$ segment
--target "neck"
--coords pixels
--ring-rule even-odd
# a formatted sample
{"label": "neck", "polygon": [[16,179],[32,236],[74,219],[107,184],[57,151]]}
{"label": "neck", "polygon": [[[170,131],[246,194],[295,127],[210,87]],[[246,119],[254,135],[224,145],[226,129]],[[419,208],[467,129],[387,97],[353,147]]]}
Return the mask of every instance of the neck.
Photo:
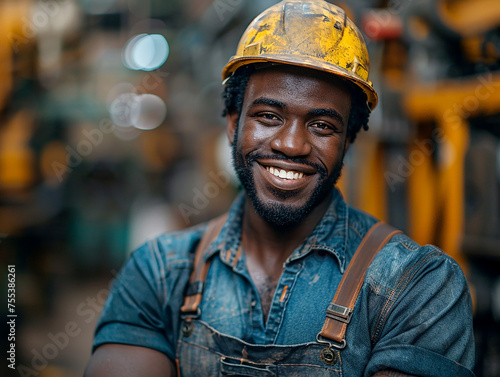
{"label": "neck", "polygon": [[246,196],[242,232],[242,242],[246,254],[252,254],[259,259],[278,262],[282,265],[291,254],[313,231],[324,215],[331,201],[331,194],[315,207],[303,221],[295,225],[284,227],[278,227],[269,223],[256,213],[251,203],[250,199]]}

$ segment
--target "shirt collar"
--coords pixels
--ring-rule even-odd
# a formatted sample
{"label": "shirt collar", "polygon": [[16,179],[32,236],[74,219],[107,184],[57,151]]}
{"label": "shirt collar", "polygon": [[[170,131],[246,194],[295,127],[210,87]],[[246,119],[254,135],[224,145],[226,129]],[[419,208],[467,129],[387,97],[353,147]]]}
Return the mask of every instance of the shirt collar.
{"label": "shirt collar", "polygon": [[[326,251],[335,257],[338,261],[341,272],[343,273],[345,268],[345,252],[347,248],[347,238],[348,212],[347,205],[338,190],[334,188],[331,202],[325,214],[314,230],[299,247],[297,247],[287,260],[287,263],[297,260],[314,251]],[[219,234],[216,238],[209,246],[204,254],[204,259],[207,260],[212,257],[215,253],[220,252],[220,258],[226,263],[234,266],[238,263],[241,234],[241,227],[245,201],[244,192],[241,192],[235,200],[228,213],[228,217]]]}

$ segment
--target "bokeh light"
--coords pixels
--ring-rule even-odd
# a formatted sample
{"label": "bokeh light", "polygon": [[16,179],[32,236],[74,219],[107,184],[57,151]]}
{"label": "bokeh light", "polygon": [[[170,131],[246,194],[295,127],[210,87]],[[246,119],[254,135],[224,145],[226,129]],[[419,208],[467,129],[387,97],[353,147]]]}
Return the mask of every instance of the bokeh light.
{"label": "bokeh light", "polygon": [[164,36],[157,34],[147,34],[143,33],[132,37],[126,44],[123,51],[123,63],[128,69],[150,71],[155,70],[164,64],[168,57],[170,52],[168,43]]}
{"label": "bokeh light", "polygon": [[165,119],[167,112],[166,106],[163,100],[158,96],[151,94],[144,94],[136,96],[134,104],[131,108],[130,119],[133,126],[142,130],[150,130],[155,128],[162,124]]}
{"label": "bokeh light", "polygon": [[137,112],[139,104],[137,99],[137,95],[133,93],[125,93],[118,96],[111,104],[109,110],[111,119],[117,126],[124,127],[128,127],[132,126],[132,114]]}

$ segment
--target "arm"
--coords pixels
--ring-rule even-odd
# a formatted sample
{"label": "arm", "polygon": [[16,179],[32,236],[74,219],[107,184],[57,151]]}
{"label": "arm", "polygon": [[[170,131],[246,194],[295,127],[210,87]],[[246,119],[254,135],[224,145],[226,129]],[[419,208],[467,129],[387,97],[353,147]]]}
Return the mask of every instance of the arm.
{"label": "arm", "polygon": [[143,376],[156,377],[176,377],[175,365],[167,356],[160,352],[145,347],[131,346],[119,344],[106,344],[97,348],[92,356],[83,377],[139,377]]}
{"label": "arm", "polygon": [[161,248],[162,244],[151,241],[133,253],[114,282],[96,328],[92,356],[85,376],[172,376],[176,375],[173,361],[175,357],[175,346],[180,326],[177,313],[183,298],[182,291],[189,276],[189,265],[186,259],[186,269],[169,269],[169,260]]}
{"label": "arm", "polygon": [[[458,264],[439,250],[431,246],[425,246],[418,250],[419,258],[415,260],[410,259],[402,267],[398,265],[393,278],[391,273],[381,269],[376,269],[373,275],[378,285],[391,288],[390,293],[375,305],[382,308],[372,335],[373,346],[371,357],[365,370],[365,375],[373,377],[382,370],[401,371],[408,374],[417,376],[428,375],[444,377],[473,377],[474,351],[474,344],[472,324],[472,307],[467,282]],[[403,249],[388,249],[395,258],[407,255],[412,256]]]}

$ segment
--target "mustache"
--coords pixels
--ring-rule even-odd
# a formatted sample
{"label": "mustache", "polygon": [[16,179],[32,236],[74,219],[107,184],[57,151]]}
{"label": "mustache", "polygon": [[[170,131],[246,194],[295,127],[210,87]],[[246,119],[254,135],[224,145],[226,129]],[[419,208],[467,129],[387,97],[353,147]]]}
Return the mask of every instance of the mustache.
{"label": "mustache", "polygon": [[317,171],[321,178],[325,178],[328,176],[328,172],[326,168],[319,164],[303,159],[299,157],[289,157],[281,155],[277,155],[263,154],[255,152],[251,152],[246,156],[245,160],[248,165],[255,162],[260,159],[268,159],[273,160],[287,161],[292,163],[301,164],[307,165],[313,167]]}

